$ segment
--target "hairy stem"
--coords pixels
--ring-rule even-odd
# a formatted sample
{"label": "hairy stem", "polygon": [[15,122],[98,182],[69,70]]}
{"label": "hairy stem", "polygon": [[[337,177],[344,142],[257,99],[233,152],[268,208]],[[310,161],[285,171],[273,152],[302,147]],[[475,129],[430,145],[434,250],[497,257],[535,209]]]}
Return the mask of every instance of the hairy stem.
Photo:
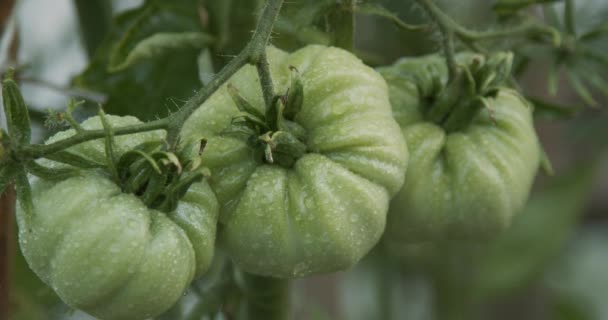
{"label": "hairy stem", "polygon": [[266,107],[266,111],[273,107],[272,105],[274,98],[275,94],[274,87],[270,70],[269,62],[265,53],[261,55],[260,60],[256,65],[262,88],[263,96],[265,101]]}
{"label": "hairy stem", "polygon": [[[171,149],[176,148],[180,131],[183,124],[190,115],[234,74],[243,66],[248,63],[254,64],[258,66],[264,87],[264,97],[270,102],[274,96],[268,63],[265,52],[274,24],[278,16],[283,0],[268,0],[261,15],[252,39],[244,49],[217,74],[211,82],[200,90],[191,98],[185,104],[179,111],[166,118],[142,124],[115,128],[115,135],[123,135],[159,129],[167,129],[167,140]],[[85,130],[63,140],[47,145],[35,144],[18,147],[18,152],[22,158],[36,159],[86,141],[102,138],[105,134],[104,130]]]}
{"label": "hairy stem", "polygon": [[456,75],[457,71],[457,65],[455,59],[454,41],[453,40],[454,30],[446,18],[449,19],[438,7],[433,4],[431,0],[416,0],[423,8],[429,16],[437,25],[442,35],[442,45],[446,59],[450,81],[452,81]]}
{"label": "hairy stem", "polygon": [[277,19],[283,0],[268,0],[263,10],[251,40],[245,48],[217,74],[215,78],[206,86],[201,89],[190,99],[186,103],[178,112],[169,117],[168,130],[167,139],[171,148],[176,148],[178,141],[179,133],[183,124],[190,115],[207,99],[218,89],[235,73],[243,66],[248,63],[257,64],[264,60],[265,52],[272,30],[274,24]]}
{"label": "hairy stem", "polygon": [[[46,145],[37,144],[27,145],[20,148],[19,154],[25,157],[36,159],[60,151],[77,144],[88,141],[105,137],[107,131],[103,130],[84,130],[68,138]],[[160,129],[166,129],[168,126],[168,118],[157,120],[141,124],[114,128],[114,136],[123,135]]]}

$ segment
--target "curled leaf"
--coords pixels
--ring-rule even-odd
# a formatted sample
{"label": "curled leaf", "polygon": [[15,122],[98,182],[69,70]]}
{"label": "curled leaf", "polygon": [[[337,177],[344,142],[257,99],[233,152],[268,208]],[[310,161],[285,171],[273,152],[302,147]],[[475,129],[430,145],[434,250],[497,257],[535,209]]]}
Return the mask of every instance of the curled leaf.
{"label": "curled leaf", "polygon": [[213,37],[207,34],[200,32],[180,32],[176,33],[166,32],[161,32],[152,35],[138,42],[132,50],[125,57],[121,57],[116,49],[110,58],[109,71],[112,72],[123,70],[143,60],[160,57],[171,53],[177,50],[186,49],[193,49],[205,48],[213,42]]}

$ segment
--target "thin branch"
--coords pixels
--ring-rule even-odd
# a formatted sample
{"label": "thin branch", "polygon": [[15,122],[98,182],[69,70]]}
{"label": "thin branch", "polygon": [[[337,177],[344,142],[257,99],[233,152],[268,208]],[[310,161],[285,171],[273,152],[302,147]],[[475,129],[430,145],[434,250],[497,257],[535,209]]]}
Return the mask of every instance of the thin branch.
{"label": "thin branch", "polygon": [[266,106],[266,111],[273,107],[272,104],[274,100],[275,94],[273,82],[270,70],[269,62],[268,61],[267,56],[264,52],[261,57],[260,61],[256,65],[262,88],[262,90]]}
{"label": "thin branch", "polygon": [[[21,147],[18,153],[23,156],[35,159],[60,151],[77,144],[91,140],[105,137],[106,133],[105,130],[84,130],[68,138],[46,145],[38,144],[34,144]],[[161,119],[141,124],[114,128],[114,135],[117,136],[161,129],[167,129],[169,123],[168,118]]]}
{"label": "thin branch", "polygon": [[557,30],[551,27],[531,22],[518,25],[513,27],[496,30],[482,31],[471,30],[459,24],[446,14],[430,0],[416,0],[427,12],[439,27],[452,31],[455,36],[469,47],[476,51],[482,51],[480,47],[476,44],[477,41],[497,39],[507,37],[533,35],[537,34],[542,35],[546,35],[550,37],[553,45],[558,46],[561,42],[561,35]]}

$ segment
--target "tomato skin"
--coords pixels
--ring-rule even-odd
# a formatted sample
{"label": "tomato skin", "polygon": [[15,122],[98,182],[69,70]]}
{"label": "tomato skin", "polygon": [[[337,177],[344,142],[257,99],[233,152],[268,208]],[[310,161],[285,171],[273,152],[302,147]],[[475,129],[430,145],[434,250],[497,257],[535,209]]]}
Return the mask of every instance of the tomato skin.
{"label": "tomato skin", "polygon": [[[65,303],[102,319],[145,319],[158,315],[172,306],[181,296],[194,277],[201,275],[209,266],[213,255],[218,207],[217,200],[206,182],[193,184],[173,212],[165,213],[149,208],[135,195],[123,193],[107,174],[99,170],[86,170],[76,176],[58,182],[34,178],[30,179],[33,193],[34,213],[30,220],[26,220],[24,211],[18,205],[19,243],[30,268],[47,284],[52,288]],[[163,130],[125,136],[115,137],[117,156],[141,143],[165,138]],[[105,162],[103,140],[94,140],[69,148],[70,151],[99,162]],[[107,116],[114,127],[142,123],[133,117]],[[97,116],[82,122],[84,129],[100,129],[102,124]],[[47,143],[59,140],[74,134],[72,129],[53,136]],[[53,167],[64,165],[43,159],[42,164]]]}
{"label": "tomato skin", "polygon": [[[447,133],[440,125],[425,120],[423,113],[429,106],[426,99],[433,86],[433,78],[438,76],[444,85],[448,79],[444,59],[436,54],[417,58],[405,58],[388,67],[379,70],[388,82],[393,112],[401,127],[410,152],[410,159],[403,187],[392,201],[388,218],[386,236],[390,240],[400,242],[421,242],[450,239],[466,240],[492,238],[509,225],[514,215],[521,211],[527,200],[540,160],[540,145],[533,126],[532,108],[525,99],[512,89],[501,88],[496,96],[488,99],[490,111],[484,108],[475,114],[471,123],[463,129]],[[457,57],[459,62],[465,64],[473,58],[482,59],[483,57],[470,54],[462,54]]]}
{"label": "tomato skin", "polygon": [[[199,108],[184,125],[182,135],[185,141],[204,138],[208,141],[202,159],[212,173],[210,181],[221,206],[220,217],[223,227],[221,238],[234,262],[245,271],[266,276],[288,278],[345,269],[356,263],[379,239],[384,229],[389,199],[402,186],[407,159],[407,149],[396,122],[392,118],[386,83],[378,73],[361,63],[355,56],[341,49],[321,46],[308,46],[291,54],[270,47],[267,52],[276,92],[283,93],[288,89],[290,75],[289,66],[294,66],[300,74],[303,86],[303,106],[293,120],[306,130],[307,153],[296,161],[292,168],[284,168],[275,164],[266,164],[261,156],[241,140],[221,134],[238,110],[224,86]],[[265,108],[258,77],[253,66],[245,66],[228,81],[256,108],[263,113]]]}

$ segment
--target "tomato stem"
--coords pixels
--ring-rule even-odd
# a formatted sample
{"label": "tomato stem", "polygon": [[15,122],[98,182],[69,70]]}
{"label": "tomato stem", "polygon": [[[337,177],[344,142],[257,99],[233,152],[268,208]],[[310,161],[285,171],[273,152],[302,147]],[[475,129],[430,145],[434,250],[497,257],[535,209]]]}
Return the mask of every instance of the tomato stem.
{"label": "tomato stem", "polygon": [[167,138],[171,150],[177,147],[179,134],[181,127],[188,117],[235,73],[243,66],[248,63],[258,65],[258,70],[263,74],[261,77],[265,87],[264,96],[267,103],[271,92],[274,97],[274,92],[270,90],[271,84],[269,72],[263,65],[267,62],[265,56],[266,48],[275,22],[278,16],[284,0],[268,0],[263,10],[251,40],[243,50],[223,68],[220,71],[213,80],[200,90],[190,99],[185,104],[179,111],[168,117],[168,133]]}

